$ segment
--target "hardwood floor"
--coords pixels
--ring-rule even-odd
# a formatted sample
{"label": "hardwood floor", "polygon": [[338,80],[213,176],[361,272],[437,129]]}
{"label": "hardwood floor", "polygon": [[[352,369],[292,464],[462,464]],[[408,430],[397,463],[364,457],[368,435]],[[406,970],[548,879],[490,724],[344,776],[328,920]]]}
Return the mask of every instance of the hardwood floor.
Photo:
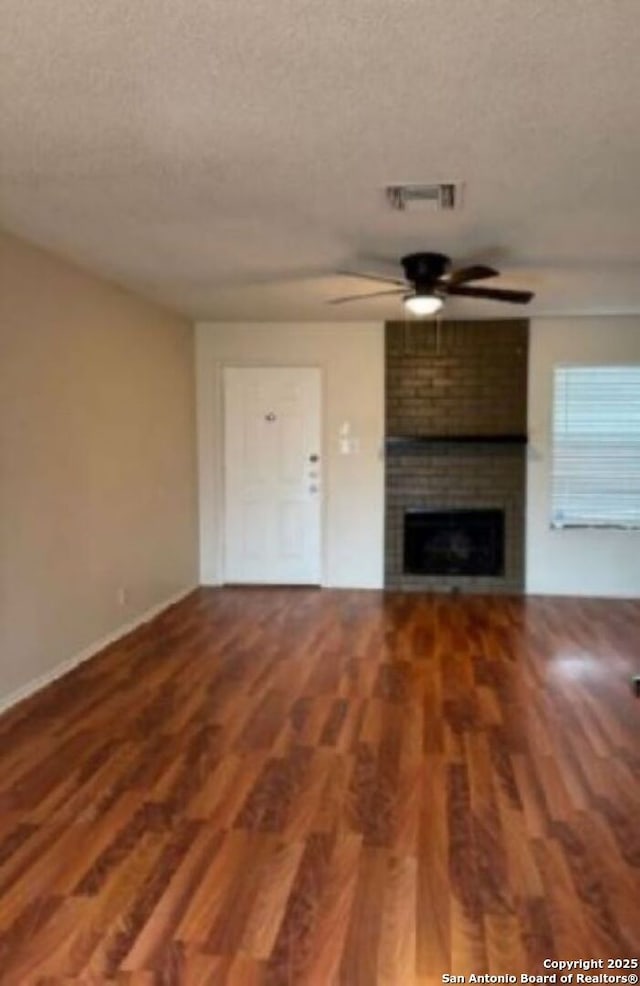
{"label": "hardwood floor", "polygon": [[0,982],[14,986],[115,983],[142,986],[178,984],[397,986],[442,983],[441,974],[544,973],[543,959],[636,958],[640,951],[640,706],[629,685],[630,675],[640,670],[640,602],[387,595],[375,592],[203,589],[0,719]]}

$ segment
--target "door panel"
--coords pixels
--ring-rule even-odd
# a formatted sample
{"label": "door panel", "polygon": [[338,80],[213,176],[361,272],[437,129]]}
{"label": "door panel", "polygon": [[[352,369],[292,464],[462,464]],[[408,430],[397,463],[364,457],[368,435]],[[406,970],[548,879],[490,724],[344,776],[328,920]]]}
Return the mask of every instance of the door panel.
{"label": "door panel", "polygon": [[321,454],[321,374],[318,368],[251,368],[225,368],[224,379],[225,407],[225,578],[227,582],[283,584],[318,584],[321,580],[321,483],[322,461],[311,459]]}

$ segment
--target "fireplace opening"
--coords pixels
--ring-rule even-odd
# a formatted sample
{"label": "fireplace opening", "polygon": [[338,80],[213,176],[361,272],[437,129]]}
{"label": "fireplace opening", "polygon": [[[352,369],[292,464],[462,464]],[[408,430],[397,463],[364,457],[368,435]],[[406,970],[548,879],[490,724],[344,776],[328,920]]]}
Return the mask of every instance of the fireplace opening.
{"label": "fireplace opening", "polygon": [[409,574],[427,575],[500,576],[504,574],[504,511],[497,509],[464,509],[441,511],[412,509],[406,511],[404,517],[404,573]]}

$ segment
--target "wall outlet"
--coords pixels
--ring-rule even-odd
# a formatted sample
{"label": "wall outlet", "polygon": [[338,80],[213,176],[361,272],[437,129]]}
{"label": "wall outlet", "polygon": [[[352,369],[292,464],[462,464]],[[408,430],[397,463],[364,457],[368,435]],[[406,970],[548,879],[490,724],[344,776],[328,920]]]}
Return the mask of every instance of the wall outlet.
{"label": "wall outlet", "polygon": [[128,591],[126,586],[122,586],[118,588],[116,596],[117,600],[117,604],[122,607],[126,606],[128,601]]}

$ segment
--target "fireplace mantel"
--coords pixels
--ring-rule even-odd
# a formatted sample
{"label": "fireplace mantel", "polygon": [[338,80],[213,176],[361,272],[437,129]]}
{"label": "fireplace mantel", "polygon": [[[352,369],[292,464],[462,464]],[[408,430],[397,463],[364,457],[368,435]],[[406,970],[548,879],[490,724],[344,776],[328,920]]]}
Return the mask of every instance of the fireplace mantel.
{"label": "fireplace mantel", "polygon": [[394,435],[386,437],[386,449],[391,452],[395,450],[402,451],[413,448],[418,448],[433,444],[479,444],[526,445],[529,437],[525,434],[434,434],[432,435]]}

